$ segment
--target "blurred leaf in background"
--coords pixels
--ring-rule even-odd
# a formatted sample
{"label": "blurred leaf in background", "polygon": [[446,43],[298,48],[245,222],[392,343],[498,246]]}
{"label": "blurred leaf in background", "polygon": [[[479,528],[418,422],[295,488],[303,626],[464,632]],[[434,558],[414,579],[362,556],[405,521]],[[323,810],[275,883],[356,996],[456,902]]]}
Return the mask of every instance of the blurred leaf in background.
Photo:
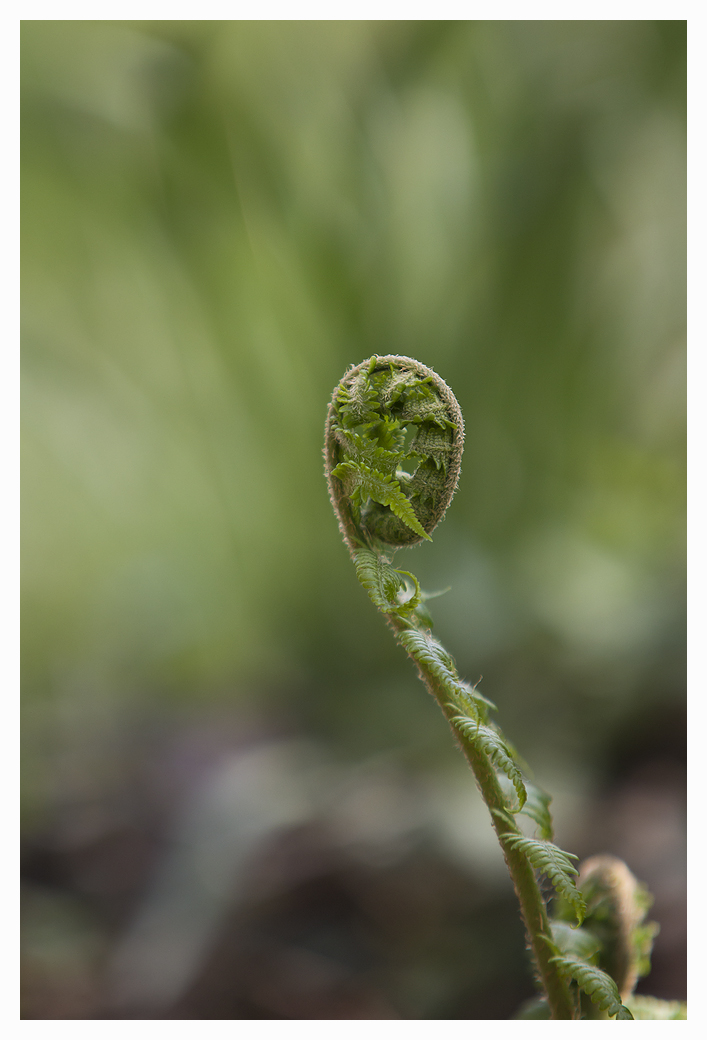
{"label": "blurred leaf in background", "polygon": [[[655,817],[656,793],[671,840],[671,892],[683,892],[685,487],[685,22],[142,22],[34,21],[22,26],[23,312],[23,815],[37,886],[49,884],[35,858],[132,824],[135,801],[153,806],[142,835],[149,845],[193,786],[189,766],[167,768],[165,747],[207,727],[238,742],[296,736],[346,770],[388,755],[411,777],[429,777],[432,812],[468,867],[483,860],[470,802],[452,795],[464,783],[444,725],[356,583],[327,500],[321,459],[324,413],[333,387],[348,365],[376,353],[402,352],[433,366],[455,390],[468,425],[462,482],[450,514],[413,566],[427,588],[453,587],[434,607],[437,629],[469,679],[482,674],[510,735],[554,796],[563,842],[579,852],[620,851],[637,813]],[[393,1017],[475,1017],[439,980],[418,1008],[392,997]],[[623,781],[628,823],[612,816],[579,814]],[[85,948],[110,947],[104,919],[121,901],[111,889]],[[128,921],[146,882],[137,867],[133,891],[112,925]],[[97,1015],[95,995],[65,1015],[29,1009],[27,1018]],[[46,918],[65,937],[66,911],[66,892]],[[362,1001],[368,1014],[326,1012],[325,1017],[386,1017],[380,1003]],[[29,921],[44,920],[44,891],[31,903]]]}

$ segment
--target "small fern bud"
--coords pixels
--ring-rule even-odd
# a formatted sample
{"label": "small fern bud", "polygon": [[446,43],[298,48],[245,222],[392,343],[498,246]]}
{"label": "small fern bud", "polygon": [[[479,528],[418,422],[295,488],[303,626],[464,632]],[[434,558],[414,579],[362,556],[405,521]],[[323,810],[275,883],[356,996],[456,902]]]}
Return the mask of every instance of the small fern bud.
{"label": "small fern bud", "polygon": [[334,391],[326,419],[324,456],[329,493],[344,539],[352,552],[361,547],[407,547],[427,539],[443,517],[455,491],[460,474],[464,432],[462,413],[449,386],[430,368],[413,359],[398,355],[375,356],[349,369]]}
{"label": "small fern bud", "polygon": [[644,920],[653,900],[643,885],[639,883],[623,861],[610,855],[598,855],[581,863],[578,885],[587,903],[586,926],[602,943],[597,963],[613,978],[624,1001],[630,997],[639,977],[650,971],[650,952],[659,925]]}

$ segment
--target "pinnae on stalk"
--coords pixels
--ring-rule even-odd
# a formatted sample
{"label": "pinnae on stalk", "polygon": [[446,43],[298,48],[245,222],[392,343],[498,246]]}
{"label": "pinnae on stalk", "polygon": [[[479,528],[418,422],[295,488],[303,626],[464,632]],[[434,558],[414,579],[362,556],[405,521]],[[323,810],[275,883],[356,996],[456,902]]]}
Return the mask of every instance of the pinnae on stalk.
{"label": "pinnae on stalk", "polygon": [[[596,963],[602,940],[580,929],[587,910],[571,855],[554,844],[550,797],[527,779],[512,747],[490,716],[496,707],[475,687],[461,679],[451,656],[431,633],[432,625],[424,594],[415,575],[392,566],[396,551],[429,540],[444,515],[459,482],[465,426],[459,405],[449,386],[428,366],[401,355],[374,356],[349,368],[334,391],[326,417],[324,459],[330,498],[360,582],[415,665],[420,676],[450,724],[454,738],[467,759],[490,814],[519,902],[541,997],[541,1014],[558,1020],[586,1017],[632,1018],[624,1003],[627,988],[620,992],[612,976]],[[560,920],[550,921],[539,879],[546,876],[564,913]],[[534,824],[532,836],[518,826],[520,816]],[[651,933],[643,943],[649,953]]]}

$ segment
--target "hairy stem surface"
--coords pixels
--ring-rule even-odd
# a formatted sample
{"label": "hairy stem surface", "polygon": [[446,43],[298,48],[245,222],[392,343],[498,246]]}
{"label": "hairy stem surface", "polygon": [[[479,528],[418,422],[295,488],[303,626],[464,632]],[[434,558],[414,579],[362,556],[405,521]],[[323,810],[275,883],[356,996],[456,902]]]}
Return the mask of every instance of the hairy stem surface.
{"label": "hairy stem surface", "polygon": [[[520,835],[520,830],[508,813],[506,799],[502,791],[494,768],[486,755],[467,741],[461,740],[451,720],[456,711],[449,703],[449,692],[425,664],[408,652],[418,669],[420,676],[449,722],[453,732],[473,772],[482,797],[487,805],[519,902],[529,945],[537,973],[547,997],[552,1019],[574,1019],[575,1007],[566,978],[561,975],[551,960],[554,951],[547,940],[552,940],[545,903],[533,869],[525,854],[508,846],[506,839],[509,834]],[[397,636],[408,628],[407,623],[388,614],[387,619]]]}
{"label": "hairy stem surface", "polygon": [[[553,844],[549,796],[525,778],[513,748],[488,714],[496,708],[476,688],[460,679],[451,656],[431,634],[432,621],[424,603],[428,598],[412,573],[394,568],[392,561],[397,549],[424,542],[442,519],[458,483],[464,439],[463,417],[453,392],[433,370],[411,358],[385,354],[351,367],[334,391],[326,420],[324,458],[331,501],[362,586],[386,619],[448,721],[469,764],[491,816],[519,902],[536,973],[548,1003],[542,1007],[554,1020],[581,1018],[578,988],[602,1011],[615,1018],[632,1018],[613,979],[590,960],[598,950],[591,936],[577,937],[571,924],[551,925],[537,877],[546,875],[579,928],[588,908],[574,880],[578,872],[571,861],[577,858]],[[536,824],[535,837],[527,837],[516,823],[521,812]]]}

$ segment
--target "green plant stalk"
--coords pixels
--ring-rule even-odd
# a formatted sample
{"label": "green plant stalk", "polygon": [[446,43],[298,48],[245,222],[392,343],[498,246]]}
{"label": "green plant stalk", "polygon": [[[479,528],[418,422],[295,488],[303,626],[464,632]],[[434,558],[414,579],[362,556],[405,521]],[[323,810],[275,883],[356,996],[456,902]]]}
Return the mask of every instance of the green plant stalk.
{"label": "green plant stalk", "polygon": [[[549,797],[524,778],[517,756],[497,725],[489,721],[489,710],[496,707],[474,688],[460,679],[450,655],[430,633],[432,623],[416,576],[392,567],[392,552],[427,540],[446,512],[459,480],[464,434],[463,416],[450,387],[432,370],[412,358],[386,354],[351,367],[335,389],[326,420],[324,458],[330,498],[360,582],[395,633],[446,718],[472,770],[491,817],[519,902],[537,978],[544,992],[543,1011],[555,1020],[581,1019],[588,1002],[612,1018],[631,1019],[615,980],[593,960],[605,941],[589,933],[580,933],[587,906],[575,882],[574,857],[553,844]],[[545,873],[565,905],[563,922],[550,922],[538,877]],[[521,812],[536,822],[536,837],[525,837],[515,820]],[[576,917],[576,931],[566,923]],[[613,894],[613,872],[607,883]],[[510,784],[504,792],[501,777]]]}
{"label": "green plant stalk", "polygon": [[[560,974],[551,960],[553,954],[552,939],[545,902],[533,868],[525,854],[509,846],[506,839],[509,834],[520,835],[521,831],[508,815],[507,802],[499,784],[495,769],[486,754],[460,738],[451,720],[456,712],[449,704],[449,694],[445,687],[423,662],[407,652],[418,668],[420,676],[450,724],[455,737],[472,770],[482,797],[489,811],[519,903],[536,972],[546,995],[552,1019],[567,1020],[576,1018],[576,1007],[566,978]],[[386,619],[397,636],[408,628],[404,621],[387,614]]]}

